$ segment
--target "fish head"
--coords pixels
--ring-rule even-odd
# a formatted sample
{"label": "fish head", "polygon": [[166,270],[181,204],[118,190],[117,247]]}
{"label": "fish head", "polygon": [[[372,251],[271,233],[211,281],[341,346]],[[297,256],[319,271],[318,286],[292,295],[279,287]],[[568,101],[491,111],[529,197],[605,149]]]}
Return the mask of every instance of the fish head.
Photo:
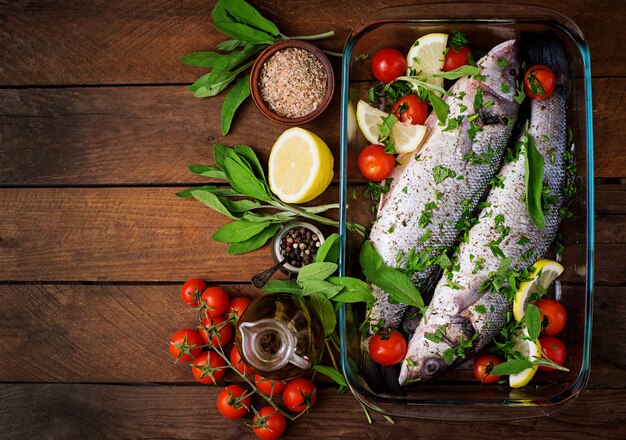
{"label": "fish head", "polygon": [[496,46],[485,56],[478,61],[477,66],[481,69],[481,73],[484,77],[482,84],[483,89],[491,94],[511,102],[516,94],[516,82],[521,71],[521,49],[518,40],[508,40]]}

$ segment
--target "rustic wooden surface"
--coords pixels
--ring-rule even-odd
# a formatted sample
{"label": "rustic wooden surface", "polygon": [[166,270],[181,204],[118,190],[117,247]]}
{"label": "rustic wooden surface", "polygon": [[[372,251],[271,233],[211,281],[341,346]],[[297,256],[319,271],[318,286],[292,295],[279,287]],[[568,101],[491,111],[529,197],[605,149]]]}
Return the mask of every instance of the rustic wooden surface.
{"label": "rustic wooden surface", "polygon": [[[217,389],[194,384],[186,366],[174,365],[166,351],[166,339],[176,329],[190,324],[191,315],[177,297],[183,279],[195,275],[224,284],[231,293],[254,296],[256,291],[245,284],[252,274],[267,266],[267,248],[242,257],[226,257],[224,246],[209,239],[224,219],[195,203],[174,198],[176,190],[202,181],[185,171],[188,164],[209,162],[212,142],[249,143],[266,159],[272,142],[284,128],[263,121],[250,101],[243,106],[227,139],[221,136],[218,120],[222,98],[195,100],[185,89],[199,71],[176,61],[182,54],[211,49],[225,37],[214,30],[208,17],[215,1],[147,1],[0,0],[0,337],[0,438],[252,438],[244,425],[217,417],[213,405]],[[592,57],[596,176],[596,278],[591,378],[586,390],[567,410],[553,417],[529,421],[464,424],[448,422],[398,420],[392,426],[377,414],[368,426],[359,406],[349,394],[339,395],[331,385],[323,385],[315,411],[288,427],[287,438],[343,438],[456,437],[625,438],[625,355],[626,281],[623,252],[626,235],[626,152],[623,141],[626,82],[626,54],[614,46],[625,37],[626,3],[611,1],[527,0],[531,3],[548,5],[574,18],[588,39]],[[321,0],[258,0],[252,2],[287,33],[303,34],[335,29],[337,37],[321,44],[325,49],[340,50],[352,26],[363,16],[383,6],[408,3],[404,0],[326,2]],[[306,126],[326,139],[333,151],[338,152],[339,104],[336,98],[324,116]],[[335,187],[324,196],[328,203],[337,199]],[[565,227],[576,228],[582,220],[574,218]],[[581,283],[572,274],[569,283]]]}

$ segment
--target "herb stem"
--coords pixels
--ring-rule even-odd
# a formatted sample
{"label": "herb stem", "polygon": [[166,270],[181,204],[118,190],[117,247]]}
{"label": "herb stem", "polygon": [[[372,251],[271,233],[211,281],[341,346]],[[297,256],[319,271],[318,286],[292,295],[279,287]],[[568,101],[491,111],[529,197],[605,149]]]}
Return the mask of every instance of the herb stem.
{"label": "herb stem", "polygon": [[343,57],[343,53],[331,51],[329,50],[322,49],[322,53],[323,52],[328,55],[338,57]]}
{"label": "herb stem", "polygon": [[373,423],[370,415],[367,409],[361,401],[357,399],[361,407],[365,414],[367,420],[370,425]]}
{"label": "herb stem", "polygon": [[334,31],[329,31],[323,33],[312,35],[296,36],[292,36],[280,35],[285,39],[291,39],[295,40],[312,41],[319,40],[332,37],[335,35]]}
{"label": "herb stem", "polygon": [[337,371],[341,371],[338,367],[334,356],[332,352],[332,349],[329,343],[329,339],[326,339],[325,342],[325,346],[330,356],[332,363],[334,367]]}

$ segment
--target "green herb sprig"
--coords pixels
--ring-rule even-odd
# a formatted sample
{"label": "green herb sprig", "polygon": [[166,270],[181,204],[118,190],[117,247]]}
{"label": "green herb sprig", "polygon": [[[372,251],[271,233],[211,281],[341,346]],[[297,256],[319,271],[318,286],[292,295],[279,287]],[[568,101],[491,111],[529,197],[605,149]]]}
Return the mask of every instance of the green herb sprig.
{"label": "green herb sprig", "polygon": [[[318,40],[335,36],[333,31],[325,32],[320,34],[303,36],[287,36],[272,22],[263,16],[252,6],[244,0],[219,0],[211,14],[216,29],[233,38],[219,43],[217,49],[223,52],[197,52],[182,57],[180,61],[189,65],[211,69],[211,71],[198,79],[188,88],[196,97],[201,98],[215,96],[225,90],[242,73],[251,67],[255,58],[266,46],[286,39],[311,40]],[[221,108],[221,124],[222,134],[227,135],[230,129],[235,114],[240,105],[250,96],[249,75],[236,82],[227,95]],[[332,55],[342,55],[336,53],[326,52]]]}
{"label": "green herb sprig", "polygon": [[[229,187],[209,185],[189,189],[176,193],[178,197],[195,199],[232,220],[216,231],[212,238],[217,241],[229,243],[228,254],[242,254],[258,249],[274,236],[282,224],[296,217],[303,217],[328,226],[338,227],[339,223],[335,220],[319,215],[331,209],[339,208],[338,203],[308,207],[304,207],[283,202],[272,193],[259,160],[252,148],[244,145],[239,145],[233,148],[215,143],[213,154],[217,167],[202,165],[191,165],[189,168],[192,173],[212,178],[227,180]],[[347,223],[348,230],[365,235],[366,228],[359,224]]]}

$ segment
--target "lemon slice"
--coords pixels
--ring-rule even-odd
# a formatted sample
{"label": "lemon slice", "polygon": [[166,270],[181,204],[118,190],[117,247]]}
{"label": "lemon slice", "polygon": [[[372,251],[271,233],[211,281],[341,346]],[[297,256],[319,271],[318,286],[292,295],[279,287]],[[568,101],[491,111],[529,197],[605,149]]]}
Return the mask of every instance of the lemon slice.
{"label": "lemon slice", "polygon": [[532,267],[534,270],[531,280],[521,283],[516,293],[513,305],[513,311],[515,319],[519,322],[524,318],[526,308],[533,294],[539,291],[544,292],[556,278],[561,275],[564,269],[560,263],[552,260],[543,259],[535,263]]}
{"label": "lemon slice", "polygon": [[324,141],[312,132],[296,127],[287,130],[281,134],[274,144],[270,154],[268,168],[268,177],[270,188],[279,199],[287,203],[303,203],[311,200],[323,193],[332,180],[334,161],[332,153]]}
{"label": "lemon slice", "polygon": [[441,72],[445,59],[445,50],[447,46],[448,35],[443,33],[431,33],[417,39],[409,51],[406,58],[407,70],[407,75],[413,74],[419,76],[425,76],[427,82],[439,86],[443,86],[443,78],[435,77],[433,75]]}
{"label": "lemon slice", "polygon": [[[402,123],[398,121],[392,127],[390,138],[394,145],[396,153],[401,154],[408,153],[416,150],[422,142],[426,134],[426,126],[422,125],[415,125],[408,123]],[[356,118],[358,126],[366,139],[372,144],[379,144],[380,132],[378,126],[389,114],[368,104],[364,101],[360,100],[357,105]]]}
{"label": "lemon slice", "polygon": [[[522,331],[521,335],[516,338],[516,344],[513,348],[514,351],[517,351],[526,355],[530,362],[533,362],[541,357],[541,347],[538,340],[532,341],[525,338],[529,337],[527,329],[525,327]],[[527,385],[534,376],[538,368],[536,364],[516,374],[509,375],[509,385],[513,388],[519,388]]]}

